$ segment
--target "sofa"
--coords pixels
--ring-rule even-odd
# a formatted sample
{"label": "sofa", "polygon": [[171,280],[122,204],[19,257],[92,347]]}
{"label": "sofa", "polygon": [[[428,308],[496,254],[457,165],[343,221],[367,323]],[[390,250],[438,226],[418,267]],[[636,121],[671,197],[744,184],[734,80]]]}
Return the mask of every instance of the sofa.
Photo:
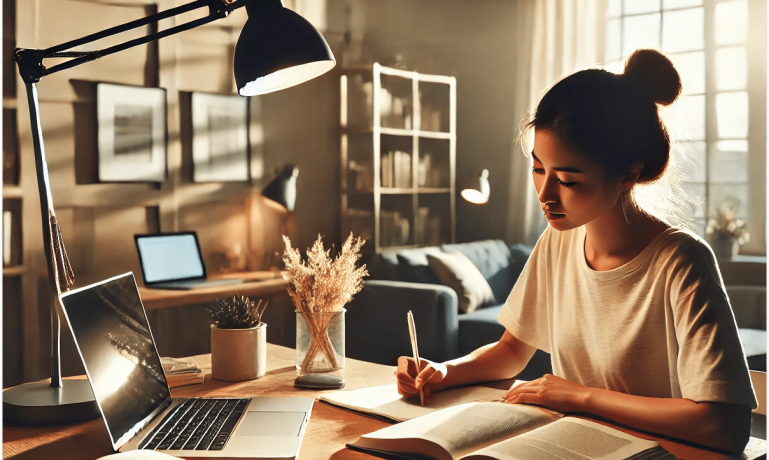
{"label": "sofa", "polygon": [[742,285],[727,285],[726,289],[735,318],[745,354],[748,366],[752,370],[766,372],[767,357],[766,304],[766,286]]}
{"label": "sofa", "polygon": [[[443,361],[465,355],[483,345],[499,340],[505,330],[496,318],[531,252],[531,248],[520,244],[509,245],[500,240],[484,240],[480,241],[428,247],[385,251],[365,261],[371,275],[361,290],[347,306],[346,321],[346,353],[348,357],[384,364],[395,365],[398,356],[412,356],[406,313],[412,311],[417,331],[420,356],[435,361]],[[532,379],[551,371],[549,354],[538,350],[519,378]]]}

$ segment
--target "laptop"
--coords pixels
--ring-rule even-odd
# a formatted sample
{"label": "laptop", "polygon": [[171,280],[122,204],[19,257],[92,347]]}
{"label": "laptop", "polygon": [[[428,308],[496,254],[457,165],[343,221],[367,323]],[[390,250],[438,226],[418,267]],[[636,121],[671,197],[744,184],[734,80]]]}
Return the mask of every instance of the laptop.
{"label": "laptop", "polygon": [[297,456],[313,405],[313,397],[205,398],[178,399],[171,396],[133,273],[129,272],[86,287],[64,293],[59,296],[64,312],[114,449],[122,452],[140,449],[149,449],[184,458],[270,458],[291,459]]}
{"label": "laptop", "polygon": [[140,234],[134,236],[145,286],[149,288],[170,289],[190,289],[242,283],[242,279],[231,278],[211,280],[207,279],[206,271],[196,232],[178,232],[176,233]]}

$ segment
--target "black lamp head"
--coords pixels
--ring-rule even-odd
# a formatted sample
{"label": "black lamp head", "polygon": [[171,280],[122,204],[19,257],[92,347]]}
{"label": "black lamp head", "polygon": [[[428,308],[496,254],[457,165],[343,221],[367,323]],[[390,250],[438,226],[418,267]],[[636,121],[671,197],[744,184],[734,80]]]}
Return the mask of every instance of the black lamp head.
{"label": "black lamp head", "polygon": [[273,179],[262,191],[262,196],[280,204],[290,211],[294,210],[296,198],[296,178],[298,174],[298,168],[291,164],[287,164],[283,169],[278,176]]}
{"label": "black lamp head", "polygon": [[241,32],[234,52],[234,72],[239,93],[242,97],[269,93],[290,87],[316,77],[333,68],[336,62],[334,56],[324,38],[314,26],[298,14],[284,7],[281,0],[246,0],[245,6],[249,17]]}

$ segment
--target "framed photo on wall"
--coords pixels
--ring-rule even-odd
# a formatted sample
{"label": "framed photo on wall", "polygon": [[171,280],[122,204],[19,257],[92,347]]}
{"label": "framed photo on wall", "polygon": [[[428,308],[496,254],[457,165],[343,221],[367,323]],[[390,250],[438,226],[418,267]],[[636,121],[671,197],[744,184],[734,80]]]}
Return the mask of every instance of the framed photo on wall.
{"label": "framed photo on wall", "polygon": [[164,88],[151,88],[103,83],[97,83],[98,177],[100,182],[163,182],[166,178],[166,92]]}
{"label": "framed photo on wall", "polygon": [[235,95],[223,95],[193,92],[191,98],[192,140],[193,178],[194,182],[232,182],[249,181],[248,135],[248,98]]}

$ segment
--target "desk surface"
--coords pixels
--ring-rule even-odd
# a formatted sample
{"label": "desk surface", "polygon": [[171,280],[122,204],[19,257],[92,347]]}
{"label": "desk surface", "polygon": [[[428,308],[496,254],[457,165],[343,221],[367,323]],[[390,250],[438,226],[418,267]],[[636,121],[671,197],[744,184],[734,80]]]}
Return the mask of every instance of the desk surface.
{"label": "desk surface", "polygon": [[[44,427],[31,427],[3,426],[3,459],[29,460],[33,459],[90,460],[112,453],[112,449],[106,429],[100,418],[82,423]],[[255,380],[237,383],[221,382],[210,378],[210,355],[201,355],[193,358],[206,372],[204,384],[172,389],[173,397],[235,397],[269,395],[275,396],[296,395],[317,397],[324,391],[297,390],[292,384],[298,373],[295,367],[295,350],[268,343],[268,368],[265,376]],[[345,443],[352,442],[361,435],[388,426],[386,422],[340,409],[324,403],[315,403],[299,456],[300,460],[331,459],[335,460],[374,459],[369,455],[345,448]],[[344,369],[333,373],[345,377],[347,390],[394,383],[394,367],[369,363],[348,358]],[[643,438],[657,440],[664,447],[679,458],[688,459],[724,460],[730,457],[688,445],[627,430],[623,430]]]}
{"label": "desk surface", "polygon": [[273,271],[262,271],[260,272],[249,272],[212,276],[211,279],[226,278],[242,278],[245,282],[236,284],[199,288],[191,290],[157,289],[140,286],[139,290],[142,301],[146,310],[151,310],[191,304],[209,303],[235,295],[242,295],[252,297],[264,297],[284,291],[286,286],[285,281],[279,272]]}

